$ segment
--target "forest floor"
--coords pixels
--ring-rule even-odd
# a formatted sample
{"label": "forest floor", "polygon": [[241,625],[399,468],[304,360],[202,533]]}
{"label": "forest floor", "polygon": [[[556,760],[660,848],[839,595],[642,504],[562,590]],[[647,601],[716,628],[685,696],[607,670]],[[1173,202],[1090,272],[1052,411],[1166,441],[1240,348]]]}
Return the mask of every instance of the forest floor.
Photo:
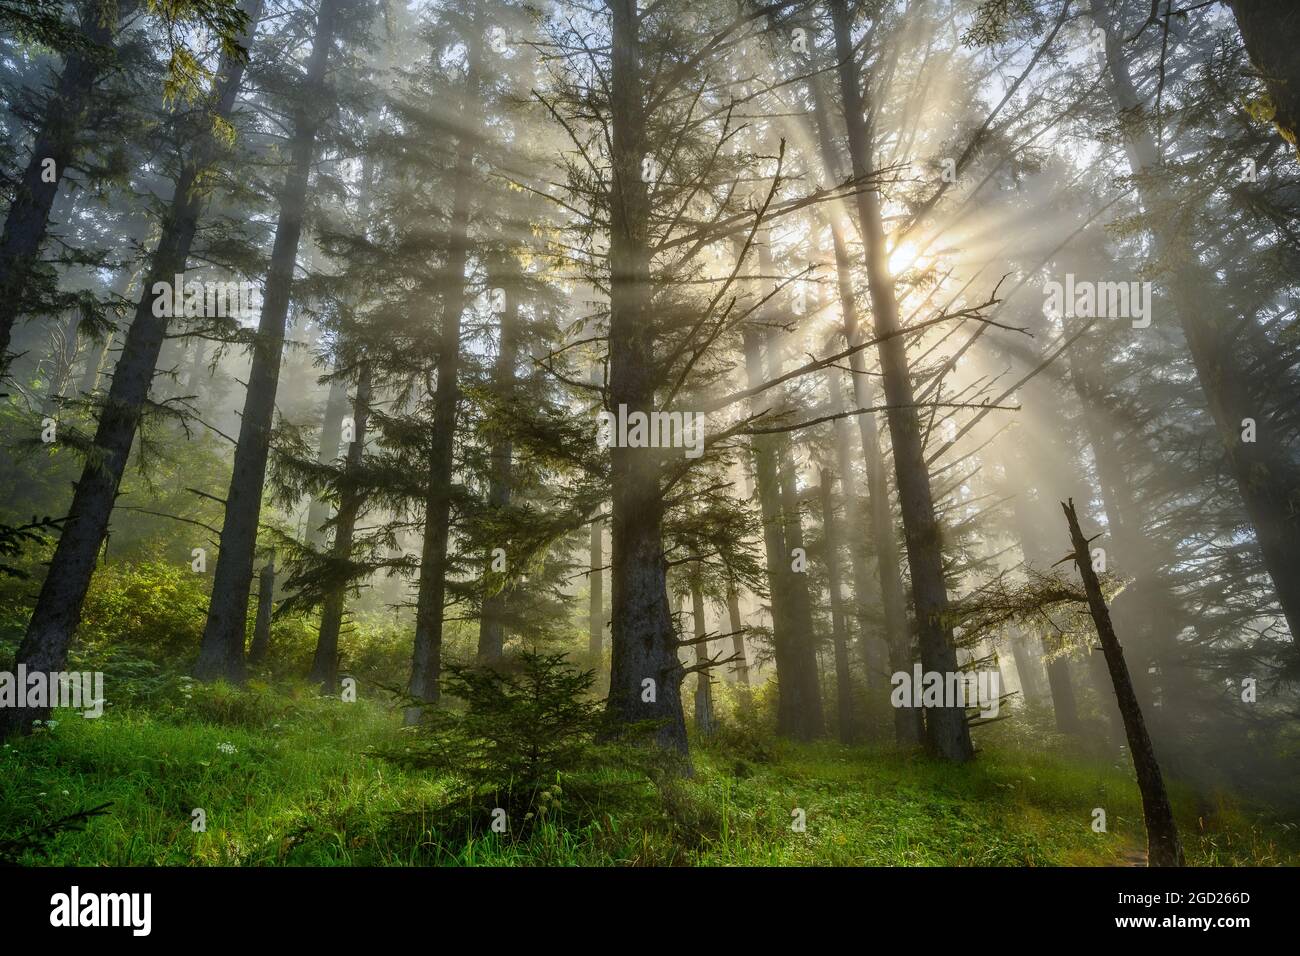
{"label": "forest floor", "polygon": [[[862,747],[723,740],[693,749],[693,777],[659,786],[631,781],[610,803],[578,805],[583,798],[557,792],[553,814],[520,838],[469,825],[455,812],[456,780],[399,768],[372,751],[397,738],[398,715],[382,705],[307,698],[267,708],[233,692],[207,700],[201,712],[127,709],[90,721],[74,716],[0,749],[0,854],[23,863],[77,865],[1085,865],[1140,865],[1144,848],[1140,802],[1130,769],[1053,753],[986,746],[972,765],[962,767]],[[1300,862],[1300,829],[1219,797],[1213,807],[1174,786],[1174,799],[1190,865],[1293,865]],[[12,841],[54,821],[102,804],[111,804],[79,830],[60,828],[23,849]],[[1106,833],[1093,831],[1094,808],[1105,809]]]}

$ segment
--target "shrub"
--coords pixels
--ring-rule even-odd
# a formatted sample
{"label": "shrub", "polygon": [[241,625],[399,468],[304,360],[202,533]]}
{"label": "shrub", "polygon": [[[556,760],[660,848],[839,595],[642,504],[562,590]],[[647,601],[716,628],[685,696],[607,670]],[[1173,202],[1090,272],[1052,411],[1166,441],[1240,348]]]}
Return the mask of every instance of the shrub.
{"label": "shrub", "polygon": [[[561,655],[523,651],[500,667],[470,667],[448,664],[442,683],[443,693],[464,703],[461,708],[438,707],[407,699],[422,710],[422,719],[408,734],[403,746],[381,751],[381,755],[403,766],[453,773],[468,784],[463,803],[481,807],[485,795],[528,830],[531,823],[558,816],[571,781],[584,788],[575,778],[585,774],[587,791],[630,785],[650,774],[656,754],[646,747],[629,747],[643,736],[646,728],[634,727],[611,741],[603,702],[590,696],[594,672],[576,668]],[[615,779],[619,770],[632,771],[632,776]],[[592,777],[611,770],[600,783]]]}

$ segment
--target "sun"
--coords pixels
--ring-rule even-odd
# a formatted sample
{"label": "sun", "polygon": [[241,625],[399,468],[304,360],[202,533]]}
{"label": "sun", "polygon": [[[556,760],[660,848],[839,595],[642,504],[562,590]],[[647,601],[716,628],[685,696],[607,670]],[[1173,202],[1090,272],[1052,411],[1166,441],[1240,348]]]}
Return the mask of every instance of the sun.
{"label": "sun", "polygon": [[888,262],[889,273],[896,277],[906,272],[917,262],[919,249],[912,241],[905,241],[891,251]]}

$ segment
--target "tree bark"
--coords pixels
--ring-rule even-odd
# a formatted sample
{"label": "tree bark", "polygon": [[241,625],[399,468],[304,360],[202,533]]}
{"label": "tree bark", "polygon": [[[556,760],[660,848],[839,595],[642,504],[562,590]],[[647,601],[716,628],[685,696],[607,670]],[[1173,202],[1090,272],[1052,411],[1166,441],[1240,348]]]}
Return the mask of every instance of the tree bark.
{"label": "tree bark", "polygon": [[[889,498],[888,482],[875,412],[856,415],[867,479],[870,519],[869,536],[875,547],[889,669],[893,673],[910,673],[915,655],[913,630],[907,618],[906,597]],[[839,209],[832,209],[830,223],[836,267],[837,288],[846,346],[856,346],[862,341],[851,263]],[[820,77],[810,79],[814,102],[814,116],[824,171],[830,182],[843,181],[841,156],[832,139],[830,113]],[[893,708],[895,741],[901,747],[917,746],[924,737],[923,712],[914,708]],[[854,399],[858,408],[874,407],[876,398],[867,367],[866,351],[858,350],[849,358]],[[883,702],[890,700],[889,674],[878,674],[874,660],[864,652],[868,669],[868,689]],[[841,463],[841,474],[850,473]]]}
{"label": "tree bark", "polygon": [[[684,670],[679,658],[666,587],[666,568],[662,537],[663,507],[660,468],[655,448],[611,447],[612,616],[609,709],[619,722],[657,721],[657,744],[686,756],[688,748],[680,695]],[[654,410],[657,385],[649,244],[650,199],[647,184],[641,180],[641,163],[648,150],[637,0],[612,0],[612,51],[610,97],[612,136],[610,211],[610,306],[608,399],[612,408],[649,414]]]}
{"label": "tree bark", "polygon": [[[331,554],[332,561],[340,567],[350,561],[355,527],[364,497],[357,483],[364,453],[370,409],[372,371],[369,363],[363,363],[359,371],[354,407],[354,437],[349,447],[342,477],[340,499]],[[324,694],[335,694],[338,689],[338,645],[349,584],[343,581],[326,596],[323,606],[318,642],[308,680],[319,682]]]}
{"label": "tree bark", "polygon": [[295,119],[289,166],[281,196],[280,209],[267,277],[226,504],[209,610],[194,676],[202,680],[225,679],[239,684],[245,677],[244,648],[248,601],[286,325],[298,248],[306,215],[308,188],[317,136],[333,100],[324,82],[342,0],[322,0]]}
{"label": "tree bark", "polygon": [[1300,7],[1292,0],[1228,0],[1251,60],[1263,79],[1275,109],[1274,122],[1283,136],[1299,154],[1297,137],[1300,132],[1300,55]]}
{"label": "tree bark", "polygon": [[593,520],[590,530],[589,557],[589,578],[588,655],[594,666],[599,666],[602,661],[604,641],[603,637],[605,617],[604,606],[604,564],[602,532],[602,522]]}
{"label": "tree bark", "polygon": [[265,660],[269,647],[270,634],[276,572],[274,551],[270,553],[259,574],[258,606],[248,658],[250,665],[259,665]]}
{"label": "tree bark", "polygon": [[[591,522],[589,549],[589,582],[588,643],[588,656],[594,668],[599,669],[603,661],[604,631],[605,620],[604,591],[603,522],[599,520]],[[603,387],[603,367],[598,361],[593,361],[590,377],[591,385]]]}
{"label": "tree bark", "polygon": [[[79,621],[99,549],[104,542],[113,505],[149,389],[169,320],[154,314],[154,282],[170,282],[185,268],[205,198],[199,187],[200,176],[217,157],[219,147],[209,124],[198,134],[190,156],[177,179],[174,196],[133,321],[125,337],[106,402],[98,422],[93,450],[75,487],[73,500],[15,663],[23,663],[29,672],[61,670],[66,662],[68,648]],[[224,58],[219,67],[211,117],[230,119],[245,67],[238,58]],[[13,708],[0,711],[0,737],[29,732],[33,721],[48,716],[47,708]],[[260,14],[261,4],[256,0],[245,7],[250,22],[240,44],[247,46]]]}
{"label": "tree bark", "polygon": [[1148,839],[1148,861],[1150,866],[1184,866],[1184,857],[1167,792],[1133,687],[1120,643],[1114,630],[1097,575],[1093,572],[1088,539],[1082,534],[1072,500],[1062,505],[1069,527],[1074,561],[1083,580],[1089,608],[1101,642],[1125,729],[1142,799]]}
{"label": "tree bark", "polygon": [[709,657],[708,641],[703,640],[706,633],[705,602],[702,588],[698,580],[693,580],[691,586],[693,629],[696,642],[694,645],[696,665],[700,668],[696,673],[697,682],[694,700],[694,713],[696,732],[705,737],[712,735],[715,730],[711,674],[707,668],[707,661]]}
{"label": "tree bark", "polygon": [[[841,589],[839,558],[839,545],[832,494],[833,476],[824,470],[820,473],[819,494],[822,514],[823,534],[832,616],[832,626],[836,675],[838,731],[840,742],[847,745],[853,742],[852,682],[849,667],[847,624]],[[841,480],[842,492],[846,484]]]}
{"label": "tree bark", "polygon": [[[515,391],[515,367],[518,355],[519,336],[518,331],[519,315],[518,288],[511,284],[502,284],[506,297],[500,325],[500,337],[494,375],[498,395],[509,398]],[[479,663],[491,663],[501,659],[504,648],[504,614],[506,597],[503,590],[483,597],[477,655]],[[495,442],[490,454],[491,470],[488,493],[489,508],[504,509],[510,504],[513,478],[512,444],[508,437]]]}
{"label": "tree bark", "polygon": [[[786,539],[787,523],[783,509],[779,462],[779,436],[772,434],[755,434],[750,445],[754,459],[754,479],[763,525],[767,576],[773,626],[773,651],[778,683],[778,733],[798,739],[808,736],[802,726],[804,702],[801,698],[801,681],[798,644],[809,631],[800,632],[799,616],[795,605],[791,545]],[[748,384],[752,389],[767,380],[762,351],[762,331],[747,324],[742,330]],[[751,401],[751,414],[757,415],[765,409],[756,395]]]}
{"label": "tree bark", "polygon": [[[876,334],[883,337],[879,349],[894,456],[898,492],[901,505],[923,668],[928,672],[953,673],[959,669],[950,626],[946,622],[948,603],[943,567],[941,531],[935,514],[904,338],[895,334],[900,327],[893,280],[888,271],[885,238],[877,192],[863,191],[855,196],[866,252],[866,262]],[[869,132],[866,126],[846,0],[831,0],[839,76],[854,176],[865,180],[873,174]],[[966,762],[975,756],[962,706],[928,708],[926,715],[927,748],[936,756],[956,762]]]}
{"label": "tree bark", "polygon": [[[347,408],[347,385],[341,378],[334,378],[330,382],[319,439],[317,461],[323,465],[334,464],[338,457],[342,431],[342,424]],[[314,497],[308,507],[307,525],[304,536],[307,544],[318,548],[324,545],[327,538],[324,527],[330,516],[330,506],[328,501]]]}
{"label": "tree bark", "polygon": [[[824,712],[811,598],[806,573],[793,571],[792,564],[796,550],[806,556],[806,548],[802,528],[802,516],[788,432],[777,436],[777,462],[787,550],[784,565],[789,572],[783,576],[783,583],[789,589],[791,616],[795,629],[792,634],[792,681],[787,679],[781,685],[782,699],[789,697],[796,738],[802,740],[816,739],[825,732]],[[776,371],[769,365],[769,377]]]}
{"label": "tree bark", "polygon": [[742,622],[739,603],[739,594],[734,582],[728,584],[727,595],[727,603],[730,628],[732,632],[734,664],[738,684],[746,688],[750,686],[750,676],[748,660],[744,638],[745,627]]}
{"label": "tree bark", "polygon": [[[467,301],[465,270],[468,258],[468,229],[471,211],[473,141],[467,132],[457,142],[451,188],[452,198],[441,299],[442,321],[437,366],[437,379],[428,465],[424,533],[418,589],[412,670],[409,691],[412,697],[429,703],[439,701],[445,599],[454,461],[454,439],[460,394],[459,385],[461,324]],[[477,91],[480,78],[481,37],[471,31],[467,38],[467,96]],[[415,711],[409,712],[408,720],[414,719]]]}

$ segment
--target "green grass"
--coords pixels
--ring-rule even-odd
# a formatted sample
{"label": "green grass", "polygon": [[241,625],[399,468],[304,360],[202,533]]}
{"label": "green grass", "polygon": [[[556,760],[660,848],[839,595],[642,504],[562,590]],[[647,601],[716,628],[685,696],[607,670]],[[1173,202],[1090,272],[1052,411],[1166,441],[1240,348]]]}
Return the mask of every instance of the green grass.
{"label": "green grass", "polygon": [[[366,752],[400,734],[396,714],[378,704],[223,692],[170,708],[112,711],[97,721],[60,713],[56,726],[0,749],[0,841],[91,806],[113,804],[79,831],[64,831],[21,858],[25,863],[79,865],[979,865],[1000,866],[1121,865],[1139,860],[1144,841],[1139,797],[1129,771],[1058,754],[989,748],[970,766],[952,767],[922,757],[831,745],[770,745],[744,759],[720,745],[694,748],[692,777],[662,784],[635,783],[608,803],[583,804],[583,788],[566,786],[553,814],[536,822],[522,840],[469,826],[465,812],[453,809],[456,781],[397,768]],[[1174,798],[1190,865],[1272,865],[1300,863],[1300,830],[1220,798],[1207,820],[1206,804],[1175,787]],[[1108,833],[1095,833],[1091,827],[1093,807],[1105,808]],[[206,832],[192,831],[192,810],[206,811]],[[610,771],[587,783],[610,785],[625,779]],[[792,830],[794,809],[805,811],[806,832]]]}

